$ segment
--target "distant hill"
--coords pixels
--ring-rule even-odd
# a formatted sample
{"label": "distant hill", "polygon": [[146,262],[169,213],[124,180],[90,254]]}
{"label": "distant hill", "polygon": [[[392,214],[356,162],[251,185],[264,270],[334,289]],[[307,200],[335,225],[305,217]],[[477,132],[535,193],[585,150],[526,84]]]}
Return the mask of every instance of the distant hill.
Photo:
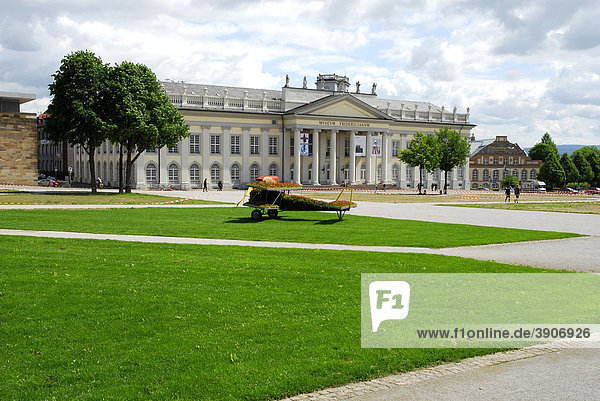
{"label": "distant hill", "polygon": [[[600,145],[557,145],[558,151],[561,156],[565,153],[572,155],[572,153],[576,150],[586,146],[594,146],[600,149]],[[524,150],[528,153],[531,148],[524,148]]]}

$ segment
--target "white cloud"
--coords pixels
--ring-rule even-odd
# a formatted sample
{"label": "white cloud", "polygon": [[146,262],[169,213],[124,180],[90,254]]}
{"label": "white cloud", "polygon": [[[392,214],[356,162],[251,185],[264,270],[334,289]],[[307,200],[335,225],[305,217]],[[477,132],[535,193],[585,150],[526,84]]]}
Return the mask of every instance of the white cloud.
{"label": "white cloud", "polygon": [[567,2],[556,0],[523,2],[519,0],[313,0],[308,1],[212,0],[202,2],[187,0],[134,0],[125,2],[112,0],[39,0],[35,2],[14,2],[4,5],[0,23],[0,89],[36,93],[39,100],[23,106],[26,111],[42,111],[48,101],[47,87],[63,56],[75,50],[91,49],[106,62],[132,61],[147,64],[159,77],[191,82],[271,88],[282,87],[286,73],[298,87],[305,75],[311,87],[318,73],[335,73],[348,75],[352,84],[360,80],[364,92],[376,81],[378,96],[430,102],[463,111],[470,105],[477,136],[507,135],[525,146],[535,144],[546,130],[559,142],[600,143],[597,119],[600,112],[600,45],[600,6],[593,0]]}

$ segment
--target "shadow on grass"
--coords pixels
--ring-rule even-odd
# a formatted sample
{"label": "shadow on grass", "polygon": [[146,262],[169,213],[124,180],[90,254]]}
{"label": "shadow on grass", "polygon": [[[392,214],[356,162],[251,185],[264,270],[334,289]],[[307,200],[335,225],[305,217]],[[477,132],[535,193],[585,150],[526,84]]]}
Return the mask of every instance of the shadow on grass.
{"label": "shadow on grass", "polygon": [[253,220],[251,217],[246,217],[232,218],[224,222],[227,223],[239,224],[252,223],[259,223],[263,221],[271,220],[275,220],[293,222],[314,222],[315,225],[329,225],[338,222],[338,218],[325,220],[321,219],[309,219],[295,218],[287,217],[279,215],[278,217],[273,218],[267,217],[263,217],[263,219],[258,221]]}

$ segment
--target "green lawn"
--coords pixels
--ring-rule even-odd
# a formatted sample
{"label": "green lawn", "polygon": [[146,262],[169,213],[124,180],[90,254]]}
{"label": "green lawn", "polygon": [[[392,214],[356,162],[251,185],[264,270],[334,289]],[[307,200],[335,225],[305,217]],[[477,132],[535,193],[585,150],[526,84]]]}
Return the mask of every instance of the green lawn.
{"label": "green lawn", "polygon": [[[121,194],[99,190],[95,195],[90,192],[67,191],[63,192],[52,191],[44,192],[14,192],[6,193],[0,196],[0,203],[16,203],[35,204],[58,205],[85,205],[108,204],[132,204],[155,203],[174,201],[180,198],[151,194],[141,194],[137,193]],[[187,204],[217,204],[222,202],[209,201],[196,199],[192,199],[181,202]]]}
{"label": "green lawn", "polygon": [[0,392],[2,399],[171,399],[252,400],[277,398],[490,352],[482,349],[360,349],[360,272],[541,272],[537,269],[466,259],[426,255],[131,243],[110,241],[47,239],[3,236],[0,243]]}
{"label": "green lawn", "polygon": [[443,205],[446,206],[473,207],[495,209],[515,210],[538,211],[553,212],[572,213],[595,214],[600,214],[600,199],[593,202],[553,202],[531,203],[513,203],[485,204],[461,204]]}
{"label": "green lawn", "polygon": [[72,210],[0,210],[0,228],[150,235],[250,240],[369,245],[399,246],[440,248],[445,247],[563,238],[579,235],[574,234],[453,224],[422,222],[347,215],[342,222],[338,222],[335,213],[311,212],[284,212],[276,219],[266,219],[260,222],[251,221],[249,208],[146,208],[142,209]]}

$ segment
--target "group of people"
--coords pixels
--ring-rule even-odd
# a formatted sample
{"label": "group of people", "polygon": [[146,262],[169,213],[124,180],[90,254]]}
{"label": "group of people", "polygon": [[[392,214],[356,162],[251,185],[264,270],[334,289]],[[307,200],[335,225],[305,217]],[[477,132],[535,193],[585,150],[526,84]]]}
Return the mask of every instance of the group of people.
{"label": "group of people", "polygon": [[[206,178],[205,178],[203,182],[203,184],[202,188],[203,192],[208,192],[208,182]],[[218,186],[218,191],[222,191],[223,190],[223,186],[222,181],[218,181],[217,188]]]}
{"label": "group of people", "polygon": [[512,186],[508,186],[507,188],[506,186],[505,192],[506,196],[505,197],[505,202],[510,202],[511,192],[514,191],[515,197],[514,203],[518,203],[520,192],[520,188],[517,186],[516,185],[513,189]]}

